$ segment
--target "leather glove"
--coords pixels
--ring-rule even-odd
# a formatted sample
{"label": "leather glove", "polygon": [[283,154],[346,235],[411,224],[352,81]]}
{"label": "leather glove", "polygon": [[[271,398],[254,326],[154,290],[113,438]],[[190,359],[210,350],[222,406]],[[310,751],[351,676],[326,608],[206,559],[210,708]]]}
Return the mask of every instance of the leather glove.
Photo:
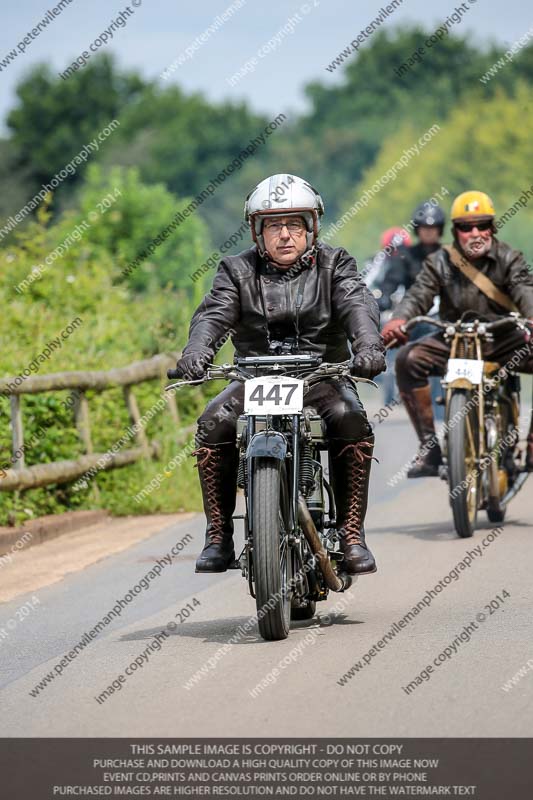
{"label": "leather glove", "polygon": [[168,370],[167,375],[168,379],[182,378],[189,380],[198,379],[204,377],[206,365],[212,361],[212,355],[210,351],[197,351],[188,353],[178,360],[175,370]]}
{"label": "leather glove", "polygon": [[358,351],[351,361],[350,367],[350,371],[352,375],[359,377],[367,378],[371,379],[386,370],[386,365],[385,356],[380,345],[372,345]]}
{"label": "leather glove", "polygon": [[389,345],[395,347],[405,344],[408,340],[408,335],[400,329],[406,323],[406,319],[390,319],[384,326],[381,333],[386,345]]}

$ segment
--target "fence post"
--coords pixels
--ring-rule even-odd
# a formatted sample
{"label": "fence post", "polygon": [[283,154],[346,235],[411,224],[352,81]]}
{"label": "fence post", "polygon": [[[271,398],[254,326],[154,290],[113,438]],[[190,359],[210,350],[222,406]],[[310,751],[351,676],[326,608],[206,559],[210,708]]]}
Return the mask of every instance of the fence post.
{"label": "fence post", "polygon": [[12,459],[13,469],[18,470],[24,469],[25,464],[24,455],[24,441],[23,426],[21,408],[21,395],[10,395],[11,409],[12,446]]}
{"label": "fence post", "polygon": [[84,392],[80,390],[73,391],[74,401],[74,412],[75,424],[86,454],[93,454],[93,448],[90,431],[90,423],[88,401]]}
{"label": "fence post", "polygon": [[179,427],[180,423],[180,415],[178,409],[175,395],[174,391],[170,391],[165,393],[166,398],[170,415],[177,428]]}
{"label": "fence post", "polygon": [[140,423],[141,417],[137,401],[135,396],[130,386],[124,386],[124,396],[130,419],[133,425],[137,426],[135,434],[136,443],[143,448],[148,450],[149,445],[144,428]]}

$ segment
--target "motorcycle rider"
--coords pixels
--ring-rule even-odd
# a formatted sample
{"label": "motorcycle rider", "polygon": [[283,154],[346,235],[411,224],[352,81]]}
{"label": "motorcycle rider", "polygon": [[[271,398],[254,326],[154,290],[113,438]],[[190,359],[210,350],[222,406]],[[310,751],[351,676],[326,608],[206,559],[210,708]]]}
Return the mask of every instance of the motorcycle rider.
{"label": "motorcycle rider", "polygon": [[[405,322],[415,316],[427,314],[435,296],[440,296],[440,319],[456,322],[465,311],[474,311],[488,320],[506,315],[513,302],[523,317],[533,319],[533,277],[522,254],[496,238],[495,213],[492,201],[488,195],[474,189],[459,195],[453,202],[451,215],[454,244],[452,250],[440,249],[426,258],[424,265],[413,285],[396,308],[393,317],[383,328],[382,334],[386,343],[404,344],[408,338],[402,329]],[[444,375],[451,348],[439,333],[408,344],[399,351],[396,362],[396,374],[400,394],[419,439],[421,448],[414,464],[408,472],[408,477],[413,478],[437,475],[442,459],[435,429],[428,377],[432,375]],[[503,365],[525,344],[523,334],[515,330],[495,336],[495,341],[487,346],[484,356]],[[533,348],[530,343],[516,370],[533,374]],[[527,445],[526,468],[533,471],[533,415]],[[461,255],[474,269],[475,282],[455,265]],[[492,281],[492,289],[481,282],[478,273]]]}
{"label": "motorcycle rider", "polygon": [[441,247],[441,242],[445,221],[444,211],[438,206],[434,206],[428,201],[419,204],[413,213],[412,220],[414,232],[418,239],[417,244],[408,246],[399,253],[401,257],[391,260],[380,287],[382,294],[379,303],[381,312],[391,309],[393,305],[393,295],[402,285],[406,292],[412,285],[421,269],[426,258]]}
{"label": "motorcycle rider", "polygon": [[[411,222],[418,241],[414,246],[410,244],[402,250],[401,257],[391,262],[389,270],[385,273],[383,283],[381,287],[382,297],[378,301],[387,321],[393,316],[394,302],[398,300],[397,295],[408,290],[411,286],[419,273],[427,256],[437,251],[440,247],[446,218],[443,209],[429,200],[419,204],[413,212]],[[434,331],[428,324],[421,323],[410,330],[410,340],[414,341]],[[441,395],[441,389],[437,378],[431,378],[430,385],[434,404]],[[444,409],[439,405],[434,405],[434,411],[439,419],[443,419]],[[389,368],[395,361],[390,349],[387,354],[387,364]],[[430,314],[435,315],[438,309],[435,305]],[[395,375],[391,378],[395,382]]]}
{"label": "motorcycle rider", "polygon": [[394,226],[383,231],[380,237],[380,250],[374,257],[369,267],[366,282],[376,298],[380,311],[387,311],[393,306],[390,296],[401,283],[396,284],[393,289],[390,289],[390,275],[394,276],[394,282],[397,276],[403,273],[404,267],[404,262],[407,257],[407,249],[411,244],[411,239],[407,231],[398,226]]}
{"label": "motorcycle rider", "polygon": [[407,271],[407,280],[403,282],[408,291],[421,269],[426,258],[440,248],[446,218],[443,210],[439,205],[434,206],[429,200],[419,204],[413,213],[414,232],[418,239],[416,244],[408,248]]}
{"label": "motorcycle rider", "polygon": [[[418,239],[417,243],[408,249],[405,272],[407,280],[405,286],[406,292],[410,287],[421,269],[426,258],[442,247],[442,239],[446,217],[443,209],[429,200],[419,204],[413,213],[412,219],[414,226],[414,232]],[[440,383],[437,377],[430,377],[430,384],[435,417],[440,420],[444,419],[444,407],[436,404],[442,393]],[[434,328],[427,324],[422,323],[410,330],[410,341],[414,341],[434,332]],[[429,312],[429,316],[438,316],[438,305],[434,303]]]}
{"label": "motorcycle rider", "polygon": [[[376,302],[359,275],[355,260],[343,248],[335,248],[317,239],[324,206],[319,193],[306,181],[294,175],[276,174],[260,182],[246,198],[244,213],[255,244],[241,253],[222,258],[210,290],[192,316],[188,340],[174,374],[200,379],[229,330],[237,356],[268,355],[282,351],[319,353],[326,362],[341,362],[352,356],[352,374],[372,378],[385,369],[383,341],[379,333],[379,313]],[[304,404],[313,406],[325,422],[332,459],[332,481],[337,507],[337,526],[345,571],[356,574],[375,572],[375,560],[365,541],[364,525],[374,438],[354,382],[348,378],[322,381],[307,393]],[[224,572],[235,559],[232,516],[235,507],[238,454],[235,443],[237,418],[243,412],[244,384],[234,381],[209,403],[198,421],[196,454],[207,524],[205,546],[196,563],[196,572]]]}
{"label": "motorcycle rider", "polygon": [[[375,256],[368,268],[365,280],[377,301],[380,311],[384,313],[386,319],[390,318],[391,314],[390,309],[395,298],[391,298],[391,294],[401,286],[400,278],[405,269],[404,262],[407,257],[407,248],[411,246],[411,238],[406,230],[398,226],[394,226],[385,230],[380,237],[380,250]],[[386,406],[394,402],[397,394],[394,370],[395,354],[394,350],[388,350],[386,354],[387,371],[379,378],[383,388],[383,404]],[[391,276],[393,276],[392,281],[395,288],[391,288]],[[404,290],[402,285],[400,292]]]}

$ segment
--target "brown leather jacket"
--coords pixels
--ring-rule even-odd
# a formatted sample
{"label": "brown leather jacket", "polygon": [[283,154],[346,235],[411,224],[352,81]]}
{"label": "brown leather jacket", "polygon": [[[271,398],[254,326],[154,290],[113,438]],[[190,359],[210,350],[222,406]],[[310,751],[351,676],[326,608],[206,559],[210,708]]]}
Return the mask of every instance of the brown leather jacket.
{"label": "brown leather jacket", "polygon": [[[393,318],[407,320],[415,316],[426,314],[431,307],[435,296],[440,296],[439,317],[446,321],[457,321],[465,311],[475,311],[490,319],[509,313],[497,303],[491,300],[451,263],[447,251],[440,249],[426,258],[423,266],[414,283],[394,310]],[[491,280],[501,291],[510,296],[524,317],[533,318],[533,275],[530,271],[522,253],[513,249],[509,245],[494,238],[491,249],[485,257],[476,261],[475,266]]]}
{"label": "brown leather jacket", "polygon": [[[225,257],[219,264],[211,289],[194,313],[189,330],[189,341],[182,354],[208,350],[214,356],[230,331],[237,356],[268,354],[268,339],[276,340],[295,336],[297,316],[300,351],[319,353],[324,361],[339,362],[350,358],[348,340],[352,345],[353,353],[372,346],[383,352],[383,341],[379,333],[379,311],[376,301],[358,273],[355,259],[342,248],[335,248],[317,241],[316,262],[308,267],[298,267],[286,272],[274,268],[260,257],[255,245],[237,255]],[[301,306],[297,315],[295,307],[299,291],[302,295]]]}

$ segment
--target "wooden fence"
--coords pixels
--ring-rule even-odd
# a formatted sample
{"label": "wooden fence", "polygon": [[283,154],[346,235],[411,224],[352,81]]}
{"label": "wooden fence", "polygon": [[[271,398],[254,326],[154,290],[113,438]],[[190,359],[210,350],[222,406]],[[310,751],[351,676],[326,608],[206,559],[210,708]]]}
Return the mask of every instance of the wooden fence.
{"label": "wooden fence", "polygon": [[[158,453],[158,443],[148,441],[138,404],[132,387],[150,380],[166,378],[166,370],[176,364],[177,353],[162,354],[119,368],[103,371],[74,371],[28,377],[17,386],[13,378],[0,379],[0,395],[10,395],[11,411],[12,449],[11,468],[0,470],[0,491],[13,491],[72,481],[94,468],[107,470],[127,465],[142,458],[153,457]],[[72,406],[77,430],[83,446],[84,455],[73,460],[60,461],[26,467],[24,456],[23,395],[53,391],[70,390],[69,406]],[[116,452],[94,453],[91,437],[89,406],[86,390],[101,391],[119,386],[123,387],[124,399],[134,431],[135,447]],[[174,392],[167,392],[165,398],[169,411],[178,429],[180,420]],[[178,432],[185,435],[194,430],[196,426],[192,425]]]}

